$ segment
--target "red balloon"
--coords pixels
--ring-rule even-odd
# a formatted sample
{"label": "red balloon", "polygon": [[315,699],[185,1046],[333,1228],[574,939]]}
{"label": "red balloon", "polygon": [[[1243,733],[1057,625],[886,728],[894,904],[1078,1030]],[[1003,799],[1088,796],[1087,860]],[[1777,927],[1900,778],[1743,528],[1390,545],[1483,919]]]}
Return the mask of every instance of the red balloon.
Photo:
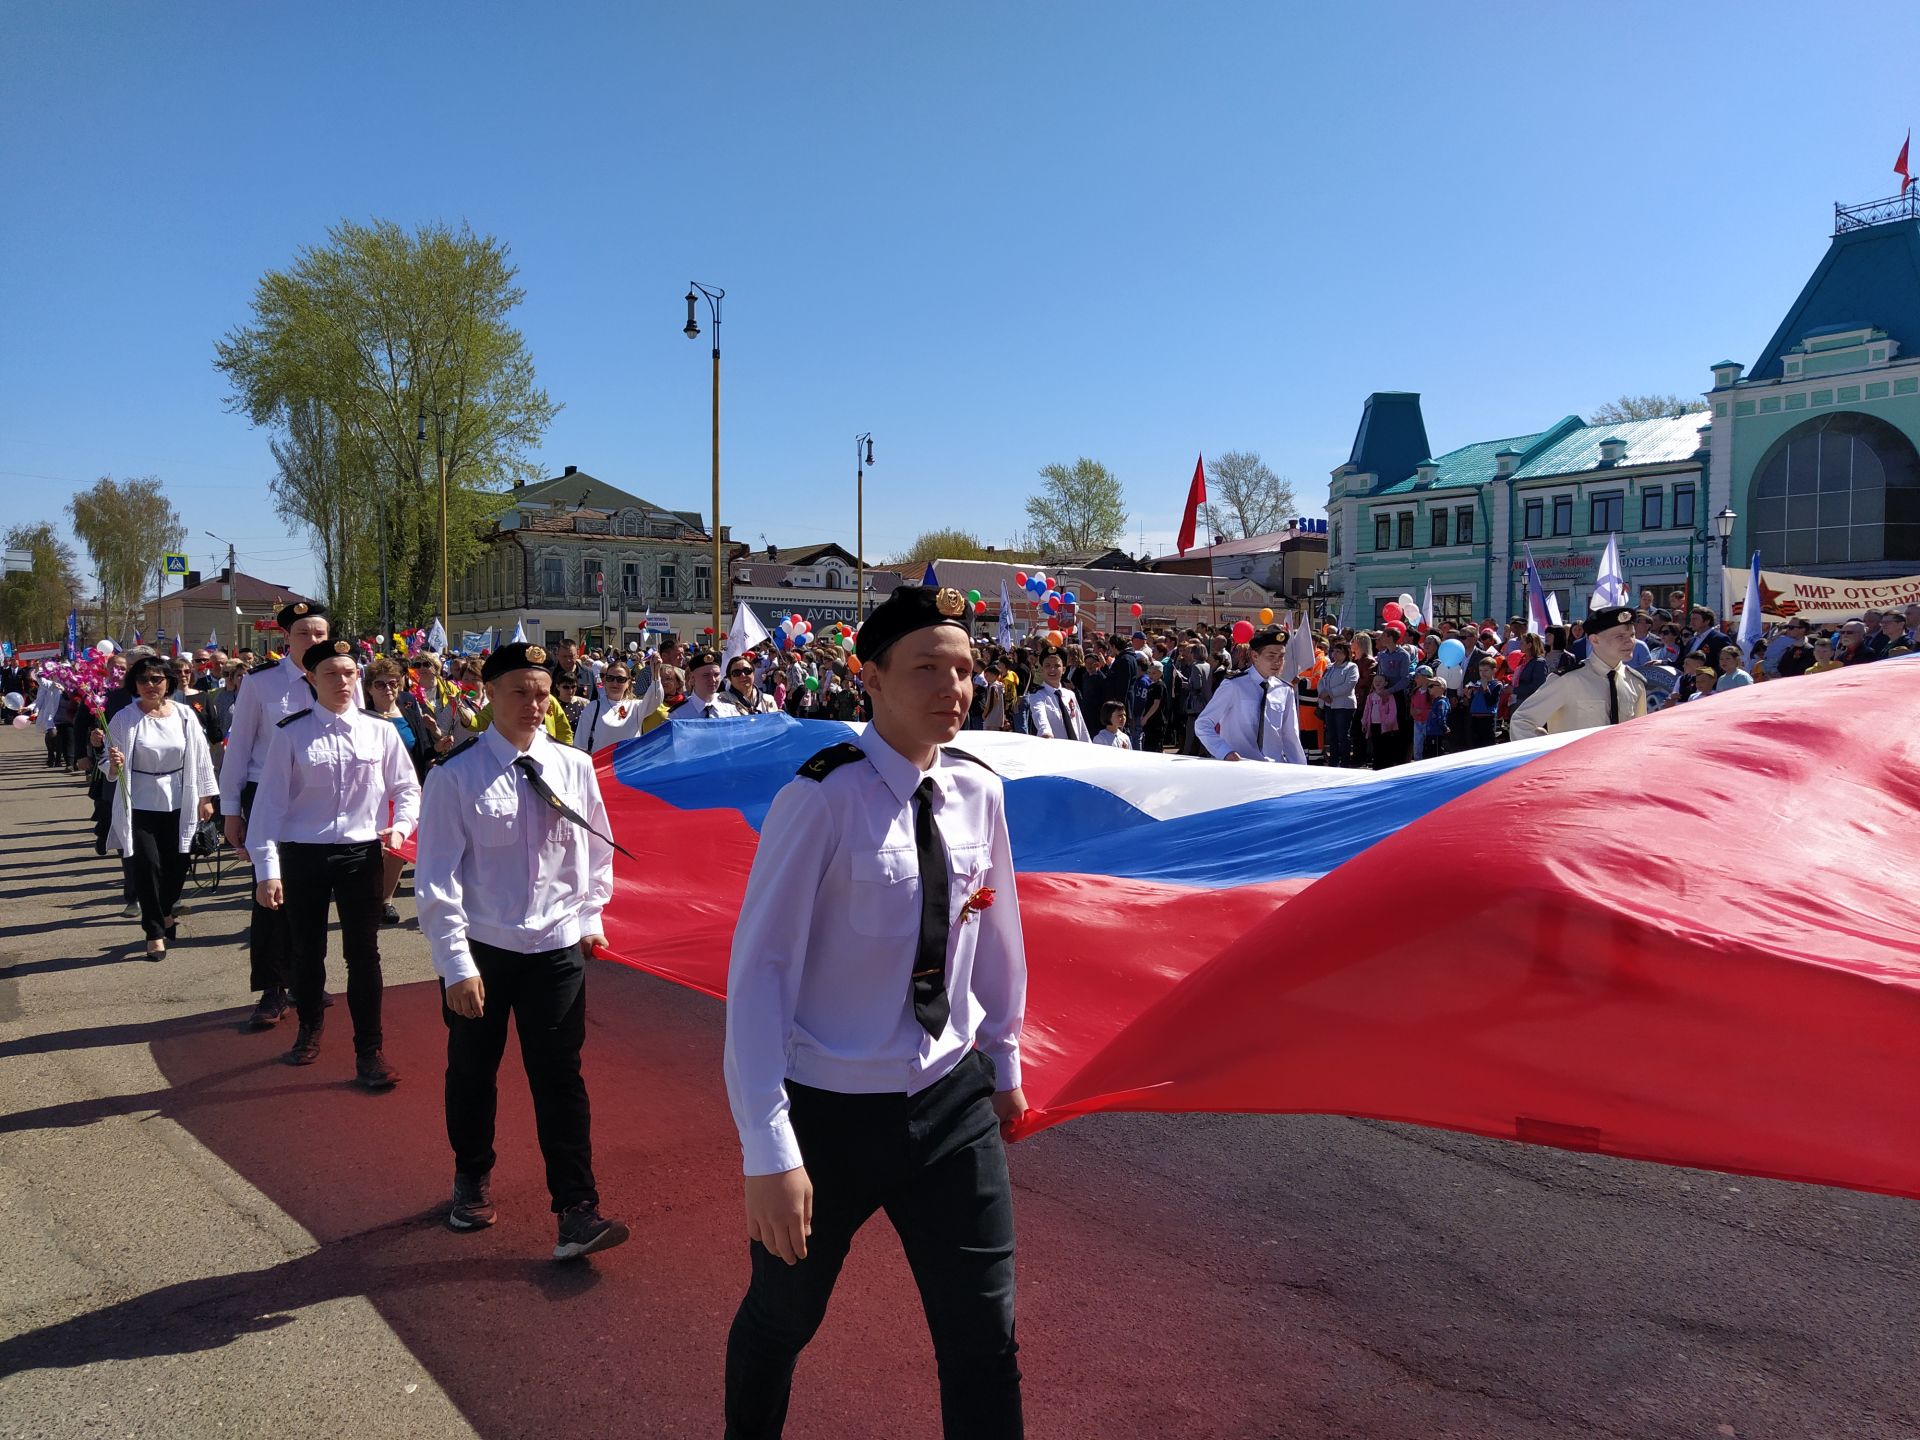
{"label": "red balloon", "polygon": [[986,606],[985,600],[974,602],[974,611],[976,615],[985,613]]}
{"label": "red balloon", "polygon": [[1232,636],[1236,643],[1245,644],[1250,642],[1255,632],[1251,622],[1244,620],[1235,623],[1232,629]]}
{"label": "red balloon", "polygon": [[1028,581],[1028,577],[1025,571],[1016,571],[1015,580],[1017,585],[1024,587]]}
{"label": "red balloon", "polygon": [[1404,625],[1395,620],[1387,623],[1385,627],[1386,631],[1396,639],[1403,639],[1406,633]]}
{"label": "red balloon", "polygon": [[1526,663],[1527,657],[1523,651],[1516,650],[1508,654],[1505,658],[1510,672],[1517,673]]}
{"label": "red balloon", "polygon": [[1382,620],[1389,624],[1400,621],[1403,613],[1400,605],[1396,602],[1387,602],[1382,608]]}
{"label": "red balloon", "polygon": [[1429,625],[1423,621],[1417,625],[1418,632],[1423,636],[1429,633]]}
{"label": "red balloon", "polygon": [[1139,618],[1143,613],[1143,609],[1142,605],[1138,603],[1130,604],[1130,614],[1134,617]]}

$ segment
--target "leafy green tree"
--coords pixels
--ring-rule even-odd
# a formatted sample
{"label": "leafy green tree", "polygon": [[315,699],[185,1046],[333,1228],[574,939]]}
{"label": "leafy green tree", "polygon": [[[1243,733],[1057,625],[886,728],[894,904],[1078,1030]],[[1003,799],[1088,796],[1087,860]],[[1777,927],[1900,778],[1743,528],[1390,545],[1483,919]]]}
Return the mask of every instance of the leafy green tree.
{"label": "leafy green tree", "polygon": [[79,604],[80,581],[75,569],[76,554],[51,523],[13,526],[4,535],[6,549],[26,551],[31,558],[31,570],[9,575],[0,581],[0,634],[15,644],[54,641],[63,635],[67,614]]}
{"label": "leafy green tree", "polygon": [[1639,396],[1624,394],[1596,409],[1587,423],[1597,425],[1663,418],[1675,418],[1686,414],[1704,412],[1708,407],[1704,401],[1673,395],[1648,394]]}
{"label": "leafy green tree", "polygon": [[[365,482],[369,524],[349,542],[360,572],[373,570],[382,525],[396,624],[422,620],[439,610],[439,508],[435,442],[440,435],[447,456],[449,569],[456,577],[479,555],[482,537],[513,480],[540,478],[534,454],[558,406],[536,382],[532,359],[509,315],[525,296],[503,242],[436,223],[411,233],[390,221],[343,222],[329,231],[326,245],[301,249],[288,269],[268,272],[256,286],[251,319],[216,343],[216,366],[230,384],[229,407],[259,425],[291,431],[297,406],[318,404],[333,419],[340,465]],[[418,436],[420,413],[427,413],[424,441]]]}
{"label": "leafy green tree", "polygon": [[1041,491],[1026,501],[1032,547],[1041,554],[1058,554],[1107,548],[1119,542],[1129,518],[1120,482],[1102,463],[1082,456],[1070,466],[1057,463],[1047,465],[1038,472],[1043,483]]}
{"label": "leafy green tree", "polygon": [[1017,561],[1024,559],[1024,555],[1004,550],[990,550],[974,532],[955,528],[925,531],[905,550],[888,562],[891,567],[916,573],[907,575],[909,580],[916,580],[926,564],[939,559]]}
{"label": "leafy green tree", "polygon": [[132,629],[150,594],[157,597],[164,582],[163,554],[180,549],[186,537],[185,527],[156,476],[145,476],[117,482],[109,475],[72,497],[67,506],[76,534],[88,552],[99,587],[101,617],[110,634],[124,635]]}
{"label": "leafy green tree", "polygon": [[1290,482],[1273,472],[1255,451],[1229,451],[1218,454],[1208,466],[1209,501],[1202,511],[1208,530],[1222,538],[1241,538],[1275,531],[1298,512],[1297,503]]}
{"label": "leafy green tree", "polygon": [[377,624],[377,582],[370,564],[377,541],[372,474],[364,448],[344,443],[339,424],[321,402],[308,400],[289,403],[283,410],[284,435],[270,442],[277,469],[268,482],[279,514],[293,528],[309,536],[319,557],[325,596],[342,630],[360,634]]}

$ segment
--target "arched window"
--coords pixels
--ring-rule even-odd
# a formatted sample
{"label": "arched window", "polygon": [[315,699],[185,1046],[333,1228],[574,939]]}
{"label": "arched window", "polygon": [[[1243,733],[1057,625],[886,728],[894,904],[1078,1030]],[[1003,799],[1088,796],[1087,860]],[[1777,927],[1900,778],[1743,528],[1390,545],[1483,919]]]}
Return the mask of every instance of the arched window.
{"label": "arched window", "polygon": [[637,510],[629,508],[621,512],[619,520],[619,533],[624,536],[638,536],[643,533],[642,518]]}
{"label": "arched window", "polygon": [[1856,412],[1840,412],[1806,422],[1781,437],[1756,469],[1750,492],[1750,535],[1766,567],[1790,569],[1801,566],[1856,564],[1920,558],[1920,455],[1902,433],[1882,420]]}
{"label": "arched window", "polygon": [[825,580],[825,588],[835,590],[839,589],[841,585],[841,575],[836,569],[828,569],[824,572]]}

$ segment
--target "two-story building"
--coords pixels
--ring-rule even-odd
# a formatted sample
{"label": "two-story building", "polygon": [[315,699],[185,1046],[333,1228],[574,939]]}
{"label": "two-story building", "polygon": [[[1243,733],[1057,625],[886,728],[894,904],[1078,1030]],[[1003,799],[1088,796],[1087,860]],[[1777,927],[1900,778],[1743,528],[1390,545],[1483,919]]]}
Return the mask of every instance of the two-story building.
{"label": "two-story building", "polygon": [[[699,512],[669,510],[568,465],[560,476],[509,491],[479,560],[452,587],[450,634],[491,631],[508,636],[517,628],[549,645],[564,637],[593,643],[638,644],[649,612],[684,640],[712,629],[713,539]],[[720,538],[734,564],[746,549],[731,543],[723,525]]]}
{"label": "two-story building", "polygon": [[1213,576],[1221,581],[1253,581],[1274,596],[1303,600],[1315,594],[1316,577],[1326,567],[1328,544],[1326,521],[1299,517],[1284,529],[1254,535],[1155,559],[1150,564],[1155,572]]}
{"label": "two-story building", "polygon": [[1920,570],[1920,194],[1838,208],[1828,249],[1749,372],[1736,360],[1716,363],[1704,413],[1594,426],[1571,414],[1546,428],[1432,453],[1417,394],[1381,391],[1367,399],[1349,461],[1331,473],[1329,567],[1348,623],[1376,623],[1382,604],[1432,584],[1441,618],[1500,617],[1521,613],[1528,552],[1566,616],[1584,611],[1608,537],[1617,534],[1631,592],[1652,591],[1660,604],[1677,588],[1725,614],[1753,551],[1767,570],[1833,581],[1845,606],[1847,582],[1906,577]]}
{"label": "two-story building", "polygon": [[1525,563],[1530,554],[1564,615],[1584,613],[1609,535],[1618,535],[1627,581],[1633,590],[1651,589],[1662,602],[1675,587],[1698,595],[1707,564],[1701,495],[1710,417],[1696,412],[1672,418],[1590,425],[1570,414],[1541,431],[1474,442],[1432,456],[1417,395],[1393,391],[1368,398],[1350,461],[1333,472],[1329,501],[1329,571],[1348,622],[1376,624],[1382,607],[1404,592],[1420,596],[1432,585],[1436,618],[1460,621],[1508,616],[1523,610]]}

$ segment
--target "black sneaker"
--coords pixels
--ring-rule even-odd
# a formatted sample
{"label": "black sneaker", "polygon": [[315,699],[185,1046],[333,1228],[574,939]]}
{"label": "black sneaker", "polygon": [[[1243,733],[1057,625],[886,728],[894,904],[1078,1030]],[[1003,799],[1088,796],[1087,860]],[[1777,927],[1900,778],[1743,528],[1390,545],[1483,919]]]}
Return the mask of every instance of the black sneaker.
{"label": "black sneaker", "polygon": [[284,992],[276,987],[263,991],[257,1004],[248,1021],[248,1029],[255,1031],[262,1031],[273,1028],[287,1014],[288,1002]]}
{"label": "black sneaker", "polygon": [[355,1083],[362,1088],[372,1091],[384,1091],[392,1088],[400,1078],[398,1072],[389,1064],[381,1051],[375,1050],[357,1055]]}
{"label": "black sneaker", "polygon": [[603,1218],[592,1201],[583,1201],[564,1210],[558,1218],[558,1240],[552,1256],[557,1261],[572,1260],[622,1244],[630,1237],[630,1231],[624,1223]]}
{"label": "black sneaker", "polygon": [[305,1066],[314,1063],[319,1056],[321,1029],[319,1025],[310,1026],[302,1024],[299,1028],[293,1045],[283,1057],[284,1063],[294,1066]]}
{"label": "black sneaker", "polygon": [[382,922],[387,925],[398,925],[402,922],[399,913],[394,905],[388,903],[383,906],[382,917]]}
{"label": "black sneaker", "polygon": [[447,1221],[448,1227],[459,1232],[489,1227],[495,1223],[496,1211],[490,1196],[490,1180],[488,1176],[470,1177],[456,1173]]}

